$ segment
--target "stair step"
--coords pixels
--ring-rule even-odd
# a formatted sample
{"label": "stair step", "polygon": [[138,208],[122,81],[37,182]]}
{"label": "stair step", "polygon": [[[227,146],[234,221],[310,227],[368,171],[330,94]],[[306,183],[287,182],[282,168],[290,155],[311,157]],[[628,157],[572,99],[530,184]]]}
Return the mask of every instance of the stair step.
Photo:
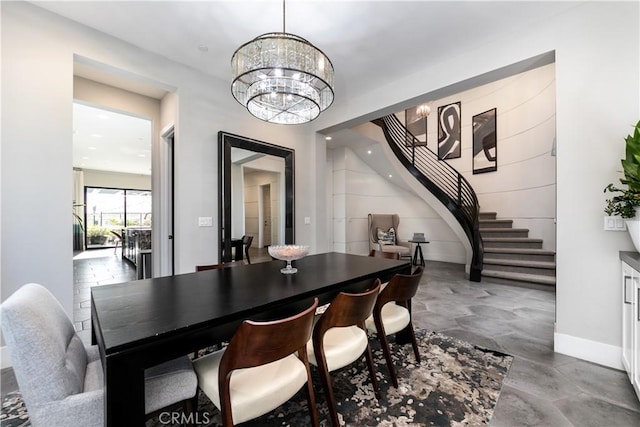
{"label": "stair step", "polygon": [[555,287],[556,283],[556,277],[533,274],[499,271],[487,269],[483,269],[482,276],[503,281],[502,283],[511,283],[515,284],[522,283],[528,283],[548,286],[551,287]]}
{"label": "stair step", "polygon": [[501,219],[479,219],[479,225],[480,229],[489,228],[512,228],[513,224],[513,220]]}
{"label": "stair step", "polygon": [[481,226],[480,231],[482,238],[497,237],[528,237],[529,233],[529,229],[519,228],[482,228]]}
{"label": "stair step", "polygon": [[487,238],[483,238],[484,248],[523,248],[542,249],[543,239],[526,238],[516,237],[518,238],[498,237],[491,237]]}
{"label": "stair step", "polygon": [[484,250],[485,257],[496,259],[523,260],[527,260],[543,262],[555,262],[555,252],[541,249],[515,248],[497,248],[485,247]]}
{"label": "stair step", "polygon": [[495,271],[503,271],[542,275],[555,277],[556,273],[556,263],[554,262],[531,261],[514,259],[504,259],[490,258],[484,257],[484,268]]}
{"label": "stair step", "polygon": [[482,220],[495,220],[497,216],[497,213],[495,212],[479,212],[479,219]]}

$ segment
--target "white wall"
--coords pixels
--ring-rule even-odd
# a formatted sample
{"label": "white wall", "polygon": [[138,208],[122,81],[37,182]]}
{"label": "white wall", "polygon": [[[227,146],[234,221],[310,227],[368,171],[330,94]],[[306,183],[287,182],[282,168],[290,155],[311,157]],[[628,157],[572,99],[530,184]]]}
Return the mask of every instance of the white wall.
{"label": "white wall", "polygon": [[556,350],[611,366],[619,366],[619,352],[621,343],[620,272],[619,251],[634,248],[626,234],[603,231],[604,186],[619,179],[619,160],[624,154],[623,139],[640,116],[639,87],[640,64],[639,7],[638,2],[584,2],[561,14],[488,43],[481,49],[471,50],[423,69],[417,73],[392,80],[385,86],[337,102],[315,122],[316,129],[325,129],[379,111],[388,111],[388,107],[435,90],[550,51],[556,52],[557,191],[557,233]]}
{"label": "white wall", "polygon": [[466,257],[465,250],[458,238],[438,213],[417,196],[393,184],[373,170],[347,146],[329,150],[330,164],[332,168],[332,177],[330,181],[333,186],[331,202],[333,209],[333,251],[365,255],[369,254],[368,213],[397,213],[400,217],[397,235],[400,240],[407,241],[412,237],[414,232],[424,232],[430,243],[422,247],[425,259],[461,263],[465,263]]}
{"label": "white wall", "polygon": [[[229,95],[229,82],[209,76],[52,14],[25,2],[1,2],[2,104],[5,108],[1,120],[2,144],[1,291],[4,299],[26,282],[39,282],[51,289],[68,313],[72,313],[72,236],[68,228],[72,201],[71,152],[74,55],[91,60],[125,74],[131,74],[164,87],[176,87],[176,96],[162,105],[176,110],[161,112],[163,124],[175,121],[176,131],[175,162],[175,261],[177,273],[191,272],[196,264],[216,259],[219,242],[217,218],[217,133],[221,130],[296,149],[296,242],[303,244],[315,244],[315,225],[303,226],[303,216],[314,217],[316,206],[316,178],[314,136],[308,125],[292,127],[272,125],[256,120]],[[214,227],[197,227],[200,216],[214,217]],[[44,237],[33,233],[35,223],[50,230]],[[47,216],[41,217],[41,206],[47,206]]]}

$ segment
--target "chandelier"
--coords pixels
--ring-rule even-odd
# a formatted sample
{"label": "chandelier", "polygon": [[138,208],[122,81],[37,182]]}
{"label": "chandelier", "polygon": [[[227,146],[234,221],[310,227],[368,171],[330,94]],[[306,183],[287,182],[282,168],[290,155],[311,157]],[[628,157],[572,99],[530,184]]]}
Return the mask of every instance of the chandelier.
{"label": "chandelier", "polygon": [[271,123],[286,124],[301,124],[313,120],[333,102],[334,68],[328,57],[320,50],[303,38],[285,31],[285,8],[283,0],[283,31],[263,34],[239,47],[232,56],[231,64],[234,77],[231,87],[232,94],[237,101],[248,109],[251,114],[260,119]]}
{"label": "chandelier", "polygon": [[427,104],[420,104],[416,109],[416,113],[418,117],[425,118],[430,114],[431,109],[429,105]]}

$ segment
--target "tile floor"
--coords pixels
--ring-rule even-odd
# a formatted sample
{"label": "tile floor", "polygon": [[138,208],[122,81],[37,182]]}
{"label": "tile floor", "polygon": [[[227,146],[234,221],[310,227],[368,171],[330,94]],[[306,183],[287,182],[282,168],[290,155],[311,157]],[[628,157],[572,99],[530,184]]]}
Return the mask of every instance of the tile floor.
{"label": "tile floor", "polygon": [[419,291],[413,302],[414,325],[468,341],[474,344],[514,355],[514,361],[506,379],[492,421],[491,426],[568,426],[585,427],[640,426],[640,404],[625,372],[615,370],[553,352],[553,337],[555,314],[555,292],[497,284],[485,279],[480,284],[465,280],[462,265],[428,262]]}
{"label": "tile floor", "polygon": [[[553,352],[553,328],[555,313],[555,292],[492,283],[486,279],[481,283],[472,283],[465,279],[462,266],[428,261],[425,274],[413,305],[414,326],[437,331],[465,340],[474,344],[514,355],[514,362],[506,379],[491,425],[496,426],[598,426],[640,426],[640,404],[625,373]],[[89,290],[91,286],[130,280],[135,272],[112,249],[81,254],[74,261],[75,284],[74,303],[74,323],[83,340],[89,340],[90,321]],[[2,396],[18,388],[12,370],[2,370]],[[252,262],[269,261],[269,255],[252,249]]]}

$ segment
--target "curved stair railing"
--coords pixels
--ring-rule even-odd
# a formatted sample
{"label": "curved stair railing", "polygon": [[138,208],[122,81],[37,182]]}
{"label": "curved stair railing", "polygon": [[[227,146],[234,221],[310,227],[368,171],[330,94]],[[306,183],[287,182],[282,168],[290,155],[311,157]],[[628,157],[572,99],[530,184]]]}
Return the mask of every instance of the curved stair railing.
{"label": "curved stair railing", "polygon": [[445,161],[438,160],[438,155],[425,146],[412,134],[405,127],[396,116],[392,114],[372,121],[381,127],[392,151],[409,172],[428,190],[438,198],[448,209],[452,213],[463,229],[470,242],[473,253],[470,269],[470,280],[480,282],[483,263],[483,244],[479,229],[479,204],[475,192],[467,180],[454,168]]}

